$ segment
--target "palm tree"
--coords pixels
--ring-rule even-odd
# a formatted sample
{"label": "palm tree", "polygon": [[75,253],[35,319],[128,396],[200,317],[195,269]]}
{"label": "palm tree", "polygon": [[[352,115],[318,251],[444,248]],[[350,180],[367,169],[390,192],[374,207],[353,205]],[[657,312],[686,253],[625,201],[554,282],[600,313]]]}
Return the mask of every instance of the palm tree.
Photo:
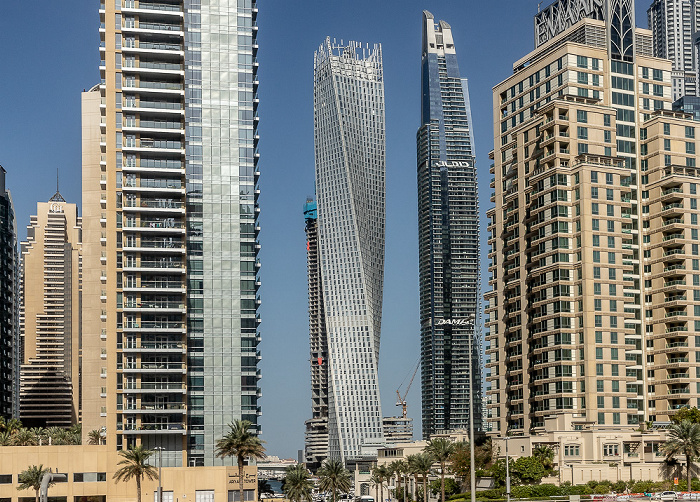
{"label": "palm tree", "polygon": [[117,464],[122,466],[113,474],[113,480],[129,482],[131,478],[135,478],[137,489],[137,502],[141,502],[141,481],[144,476],[151,480],[158,479],[157,469],[148,463],[148,459],[154,454],[154,451],[145,449],[141,444],[128,450],[121,450],[118,454],[124,458]]}
{"label": "palm tree", "polygon": [[274,495],[274,492],[268,480],[266,479],[258,479],[258,495],[259,499],[262,494],[270,495]]}
{"label": "palm tree", "polygon": [[414,500],[417,500],[416,495],[417,488],[419,481],[419,477],[418,479],[419,474],[416,468],[416,463],[418,455],[417,454],[407,455],[406,461],[407,463],[407,473],[412,476],[414,480],[413,491],[413,496]]}
{"label": "palm tree", "polygon": [[88,445],[97,445],[101,444],[101,435],[99,429],[94,429],[96,430],[91,430],[88,434]]}
{"label": "palm tree", "polygon": [[1,432],[0,433],[0,446],[11,446],[13,443],[13,435],[6,430],[5,430]]}
{"label": "palm tree", "polygon": [[22,428],[14,432],[12,441],[14,445],[19,446],[34,446],[38,445],[39,441],[37,436],[33,430]]}
{"label": "palm tree", "polygon": [[401,487],[402,475],[407,471],[407,465],[405,461],[401,460],[397,460],[390,463],[388,467],[392,474],[396,476],[397,479],[396,488],[397,486],[396,493],[401,493]]}
{"label": "palm tree", "polygon": [[374,482],[379,486],[380,496],[378,502],[384,502],[383,493],[383,483],[392,477],[390,472],[386,465],[380,465],[382,466],[377,466],[372,470],[372,474],[374,478]]}
{"label": "palm tree", "polygon": [[427,453],[436,461],[440,464],[441,472],[440,471],[441,479],[441,498],[442,502],[445,502],[445,474],[446,464],[455,450],[455,444],[451,441],[445,438],[437,438],[430,440],[424,450]]}
{"label": "palm tree", "polygon": [[691,486],[691,467],[692,460],[700,454],[700,424],[692,422],[688,420],[684,420],[679,423],[671,425],[668,430],[668,439],[661,447],[662,451],[666,454],[668,460],[677,455],[684,455],[686,459],[687,469],[687,487]]}
{"label": "palm tree", "polygon": [[[433,460],[432,456],[426,453],[409,456],[409,464],[413,473],[416,478],[416,482],[417,484],[418,475],[422,475],[423,479],[423,493],[425,502],[428,502],[427,480],[434,460]],[[411,457],[413,457],[412,464],[411,461]]]}
{"label": "palm tree", "polygon": [[282,483],[282,489],[286,497],[293,502],[310,502],[312,499],[312,493],[313,485],[309,478],[309,474],[306,468],[301,464],[287,467],[285,477]]}
{"label": "palm tree", "polygon": [[350,472],[344,466],[341,460],[334,459],[330,459],[325,461],[317,473],[320,482],[319,485],[320,489],[325,492],[330,490],[332,493],[332,501],[336,502],[336,492],[346,493],[350,490],[351,484]]}
{"label": "palm tree", "polygon": [[246,459],[252,457],[256,459],[261,459],[265,458],[265,449],[263,445],[263,441],[249,431],[253,424],[249,420],[236,420],[229,425],[230,431],[216,443],[216,454],[219,458],[236,456],[239,473],[239,484],[240,502],[244,502],[244,463]]}
{"label": "palm tree", "polygon": [[44,469],[42,463],[38,467],[35,465],[30,466],[19,474],[18,479],[19,483],[18,490],[35,489],[35,498],[36,502],[39,502],[39,493],[44,475],[49,472],[49,468]]}
{"label": "palm tree", "polygon": [[553,468],[554,451],[548,446],[543,444],[539,445],[532,450],[532,456],[540,461],[545,469],[546,472],[550,472]]}

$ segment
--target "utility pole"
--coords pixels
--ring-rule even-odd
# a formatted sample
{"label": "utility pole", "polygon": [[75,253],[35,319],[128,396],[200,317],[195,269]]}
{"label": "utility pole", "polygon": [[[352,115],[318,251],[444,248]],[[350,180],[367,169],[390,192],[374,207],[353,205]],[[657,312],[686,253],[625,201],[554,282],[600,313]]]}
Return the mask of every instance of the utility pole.
{"label": "utility pole", "polygon": [[469,404],[470,408],[469,413],[469,427],[470,437],[469,441],[470,447],[470,480],[471,502],[476,502],[475,491],[476,491],[475,474],[474,434],[474,425],[473,421],[474,409],[474,392],[475,392],[472,366],[473,362],[472,342],[476,330],[475,323],[475,317],[471,316],[471,331],[468,335],[469,357],[468,355],[469,365]]}
{"label": "utility pole", "polygon": [[155,447],[154,449],[158,451],[159,458],[158,467],[158,502],[163,502],[162,493],[162,487],[161,483],[162,475],[162,453],[163,447]]}
{"label": "utility pole", "polygon": [[511,481],[509,471],[509,460],[508,445],[508,441],[509,437],[506,435],[504,439],[506,444],[506,486],[507,502],[510,502],[511,488]]}

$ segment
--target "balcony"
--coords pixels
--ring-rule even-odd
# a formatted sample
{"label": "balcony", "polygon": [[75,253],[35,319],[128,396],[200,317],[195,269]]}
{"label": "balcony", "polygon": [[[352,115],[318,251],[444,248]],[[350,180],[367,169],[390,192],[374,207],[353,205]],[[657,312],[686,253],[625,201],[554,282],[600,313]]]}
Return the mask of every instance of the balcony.
{"label": "balcony", "polygon": [[183,262],[175,261],[155,261],[139,260],[135,262],[127,262],[122,270],[127,271],[160,271],[164,270],[173,271],[179,271],[185,274],[186,270]]}
{"label": "balcony", "polygon": [[140,387],[136,385],[130,386],[124,386],[123,393],[186,393],[186,387],[185,383],[179,382],[141,382]]}
{"label": "balcony", "polygon": [[186,373],[186,365],[182,362],[144,362],[140,363],[133,363],[131,364],[117,363],[117,370],[121,370],[126,373]]}
{"label": "balcony", "polygon": [[139,201],[131,201],[127,200],[123,205],[123,209],[130,210],[133,208],[140,210],[149,210],[153,209],[162,210],[179,210],[184,212],[185,207],[185,203],[179,200],[165,199],[142,199]]}
{"label": "balcony", "polygon": [[140,31],[173,32],[178,32],[182,33],[183,30],[180,24],[157,23],[149,22],[139,22],[138,25],[127,23],[125,22],[122,28],[122,32]]}
{"label": "balcony", "polygon": [[150,332],[181,332],[185,329],[185,325],[183,323],[174,321],[143,321],[141,324],[134,322],[124,324],[123,331],[126,332],[145,331],[146,330]]}
{"label": "balcony", "polygon": [[[122,429],[125,434],[179,434],[181,435],[186,434],[186,429],[184,423],[171,422],[167,423],[142,423],[141,425],[131,424],[125,424]],[[120,424],[117,425],[117,430],[120,430]]]}

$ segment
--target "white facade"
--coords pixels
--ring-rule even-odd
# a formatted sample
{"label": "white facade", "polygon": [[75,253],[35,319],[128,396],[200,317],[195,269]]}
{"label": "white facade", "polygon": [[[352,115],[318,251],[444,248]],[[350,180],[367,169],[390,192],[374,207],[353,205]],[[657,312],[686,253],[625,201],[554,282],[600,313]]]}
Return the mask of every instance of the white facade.
{"label": "white facade", "polygon": [[362,444],[383,442],[382,418],[377,375],[382,308],[385,225],[385,140],[384,95],[381,48],[378,44],[371,49],[355,42],[337,44],[328,38],[315,53],[314,82],[315,165],[319,235],[319,251],[329,358],[329,457],[345,460],[359,455]]}

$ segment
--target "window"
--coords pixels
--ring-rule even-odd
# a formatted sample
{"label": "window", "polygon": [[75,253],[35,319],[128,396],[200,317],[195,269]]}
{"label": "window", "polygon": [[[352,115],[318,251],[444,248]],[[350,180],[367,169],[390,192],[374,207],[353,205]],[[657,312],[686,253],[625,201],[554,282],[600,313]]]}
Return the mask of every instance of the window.
{"label": "window", "polygon": [[588,68],[588,58],[585,56],[577,56],[577,67],[580,68]]}
{"label": "window", "polygon": [[582,123],[587,123],[587,111],[583,110],[577,110],[577,122]]}
{"label": "window", "polygon": [[596,375],[599,376],[603,376],[603,364],[599,363],[596,363]]}
{"label": "window", "polygon": [[595,325],[595,327],[602,327],[602,316],[600,315],[595,315],[594,321]]}
{"label": "window", "polygon": [[686,147],[686,153],[689,154],[694,155],[695,153],[695,143],[693,142],[687,142],[685,143]]}
{"label": "window", "polygon": [[610,383],[612,383],[612,391],[615,392],[619,392],[619,382],[618,380],[614,380]]}
{"label": "window", "polygon": [[592,214],[597,215],[599,214],[599,208],[598,203],[592,203]]}
{"label": "window", "polygon": [[600,279],[601,277],[601,269],[599,266],[595,266],[593,269],[593,274],[595,279]]}
{"label": "window", "polygon": [[608,248],[614,248],[615,246],[615,237],[613,236],[608,236]]}
{"label": "window", "polygon": [[598,183],[598,172],[596,171],[591,171],[591,182],[594,183]]}
{"label": "window", "polygon": [[578,143],[578,154],[584,154],[588,153],[588,144],[584,143]]}
{"label": "window", "polygon": [[578,445],[565,445],[564,448],[564,455],[567,456],[580,456],[580,446]]}
{"label": "window", "polygon": [[592,240],[593,238],[593,246],[595,247],[599,247],[600,245],[600,239],[599,235],[593,235]]}
{"label": "window", "polygon": [[[598,188],[596,187],[591,187],[591,196],[593,199],[597,199],[598,197]],[[580,143],[579,146],[581,146]]]}
{"label": "window", "polygon": [[663,134],[666,135],[670,135],[670,124],[668,123],[663,123]]}
{"label": "window", "polygon": [[605,414],[601,412],[599,412],[598,415],[598,423],[601,424],[605,424]]}
{"label": "window", "polygon": [[609,188],[607,189],[606,190],[606,200],[611,201],[615,200],[614,199],[614,190]]}
{"label": "window", "polygon": [[606,456],[619,456],[619,445],[617,444],[604,444],[603,447],[603,455]]}
{"label": "window", "polygon": [[611,185],[614,183],[614,178],[612,173],[606,173],[606,184]]}
{"label": "window", "polygon": [[666,151],[670,151],[671,149],[671,144],[670,139],[664,139],[664,150]]}
{"label": "window", "polygon": [[12,474],[0,474],[0,484],[12,484]]}
{"label": "window", "polygon": [[593,253],[593,262],[596,263],[600,263],[600,251],[596,250],[594,250]]}
{"label": "window", "polygon": [[615,221],[613,220],[607,220],[607,231],[612,233],[615,232]]}
{"label": "window", "polygon": [[616,278],[616,269],[612,268],[610,268],[609,271],[609,279],[611,280],[615,280]]}
{"label": "window", "polygon": [[611,360],[618,360],[618,355],[619,353],[617,348],[611,348]]}
{"label": "window", "polygon": [[596,331],[595,334],[595,342],[598,343],[602,343],[603,339],[603,332],[601,331]]}
{"label": "window", "polygon": [[[616,284],[610,284],[608,285],[609,291],[609,295],[612,296],[616,296]],[[617,343],[616,341],[612,343]],[[611,333],[611,337],[612,339],[612,335]]]}
{"label": "window", "polygon": [[588,140],[588,128],[586,127],[578,126],[577,129],[577,135],[578,139]]}
{"label": "window", "polygon": [[611,367],[611,375],[614,376],[619,376],[619,366],[616,364],[612,364]]}
{"label": "window", "polygon": [[608,263],[610,264],[614,264],[616,259],[616,254],[613,252],[608,252]]}
{"label": "window", "polygon": [[685,137],[689,139],[694,139],[695,137],[695,128],[690,126],[685,126]]}
{"label": "window", "polygon": [[[597,311],[601,311],[602,309],[602,300],[597,298],[594,301],[594,310]],[[602,359],[602,349],[599,350],[601,350],[600,355],[600,357],[598,357],[598,350],[600,349],[596,349],[596,358],[598,359]]]}
{"label": "window", "polygon": [[602,380],[597,380],[597,386],[596,388],[597,392],[604,392],[604,381]]}

